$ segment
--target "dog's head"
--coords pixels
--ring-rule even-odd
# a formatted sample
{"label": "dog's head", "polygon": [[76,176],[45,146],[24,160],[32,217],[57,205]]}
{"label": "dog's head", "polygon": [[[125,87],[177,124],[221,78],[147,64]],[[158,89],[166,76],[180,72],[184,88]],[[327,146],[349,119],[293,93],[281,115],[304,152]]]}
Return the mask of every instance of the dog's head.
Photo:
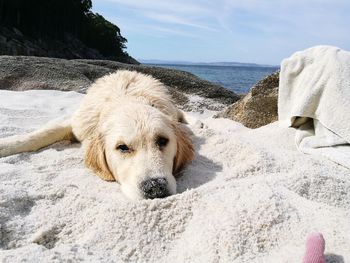
{"label": "dog's head", "polygon": [[182,124],[171,119],[157,109],[148,105],[136,103],[123,103],[123,107],[117,107],[102,114],[100,124],[93,138],[88,142],[85,161],[87,166],[99,175],[103,179],[111,181],[115,180],[119,182],[124,193],[129,197],[133,199],[156,198],[165,197],[176,193],[176,183],[175,178],[179,171],[189,162],[193,159],[194,155],[193,145],[185,128]]}

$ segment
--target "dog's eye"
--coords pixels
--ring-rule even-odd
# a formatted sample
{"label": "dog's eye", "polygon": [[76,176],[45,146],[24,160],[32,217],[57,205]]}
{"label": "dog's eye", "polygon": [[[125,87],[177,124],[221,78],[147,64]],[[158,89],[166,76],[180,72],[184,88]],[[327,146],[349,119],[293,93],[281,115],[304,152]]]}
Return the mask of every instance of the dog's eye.
{"label": "dog's eye", "polygon": [[159,148],[162,149],[168,144],[169,141],[170,140],[164,137],[159,137],[156,139],[156,143]]}
{"label": "dog's eye", "polygon": [[127,145],[123,144],[121,145],[119,145],[115,148],[118,150],[122,153],[130,153],[131,151],[131,150]]}

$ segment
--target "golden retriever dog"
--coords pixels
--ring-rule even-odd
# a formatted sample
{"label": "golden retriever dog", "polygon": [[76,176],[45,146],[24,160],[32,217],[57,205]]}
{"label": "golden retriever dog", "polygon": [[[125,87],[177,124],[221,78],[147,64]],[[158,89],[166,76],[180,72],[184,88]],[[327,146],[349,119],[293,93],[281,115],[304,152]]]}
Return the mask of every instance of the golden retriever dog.
{"label": "golden retriever dog", "polygon": [[149,199],[165,197],[176,193],[176,184],[175,177],[183,167],[193,159],[194,151],[189,132],[182,112],[175,107],[165,86],[159,81],[150,76],[132,71],[116,71],[118,72],[102,77],[91,85],[77,110],[70,119],[52,122],[38,130],[24,135],[18,135],[0,139],[0,157],[6,156],[22,152],[35,151],[41,148],[62,140],[77,140],[82,143],[85,153],[85,165],[104,180],[119,182],[124,193],[132,199]]}

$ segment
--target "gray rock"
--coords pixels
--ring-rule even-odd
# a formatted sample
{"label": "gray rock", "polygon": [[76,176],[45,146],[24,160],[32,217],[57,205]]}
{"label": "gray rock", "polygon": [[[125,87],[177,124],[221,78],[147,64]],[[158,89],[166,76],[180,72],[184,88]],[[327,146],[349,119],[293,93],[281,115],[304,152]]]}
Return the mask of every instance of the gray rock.
{"label": "gray rock", "polygon": [[[133,70],[151,75],[166,84],[175,102],[187,110],[198,110],[198,107],[214,110],[222,109],[226,106],[231,104],[240,98],[237,94],[222,87],[204,80],[200,79],[192,74],[187,72],[170,69],[140,65],[134,65],[104,60],[71,60],[52,58],[21,56],[0,56],[0,89],[15,90],[20,91],[32,89],[50,89],[66,91],[75,91],[84,93],[92,82],[98,78],[121,69]],[[195,94],[197,97],[195,104],[190,100]]]}
{"label": "gray rock", "polygon": [[248,94],[241,99],[230,106],[222,112],[215,116],[218,117],[228,118],[241,123],[249,128],[257,128],[266,125],[275,121],[277,121],[278,117],[277,101],[278,101],[279,72],[278,71],[268,76],[253,86]]}

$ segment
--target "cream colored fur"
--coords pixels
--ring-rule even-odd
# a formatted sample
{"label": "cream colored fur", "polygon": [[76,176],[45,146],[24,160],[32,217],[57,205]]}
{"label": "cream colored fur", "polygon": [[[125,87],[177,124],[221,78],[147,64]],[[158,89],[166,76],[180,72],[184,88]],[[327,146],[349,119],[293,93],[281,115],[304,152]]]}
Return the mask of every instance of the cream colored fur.
{"label": "cream colored fur", "polygon": [[[157,80],[149,76],[140,73],[129,71],[119,71],[99,79],[91,86],[78,109],[73,115],[71,119],[52,122],[37,131],[24,135],[18,135],[7,138],[0,139],[0,157],[27,151],[35,151],[41,148],[62,140],[75,138],[82,143],[85,150],[85,164],[104,180],[119,182],[125,194],[133,199],[140,199],[145,198],[144,193],[140,186],[145,180],[156,178],[162,178],[166,180],[169,194],[176,194],[176,184],[174,176],[193,158],[194,154],[193,148],[182,112],[178,110],[172,102],[165,86]],[[159,138],[168,140],[165,146],[159,147]],[[125,152],[120,149],[121,145],[128,146],[131,151]]]}

